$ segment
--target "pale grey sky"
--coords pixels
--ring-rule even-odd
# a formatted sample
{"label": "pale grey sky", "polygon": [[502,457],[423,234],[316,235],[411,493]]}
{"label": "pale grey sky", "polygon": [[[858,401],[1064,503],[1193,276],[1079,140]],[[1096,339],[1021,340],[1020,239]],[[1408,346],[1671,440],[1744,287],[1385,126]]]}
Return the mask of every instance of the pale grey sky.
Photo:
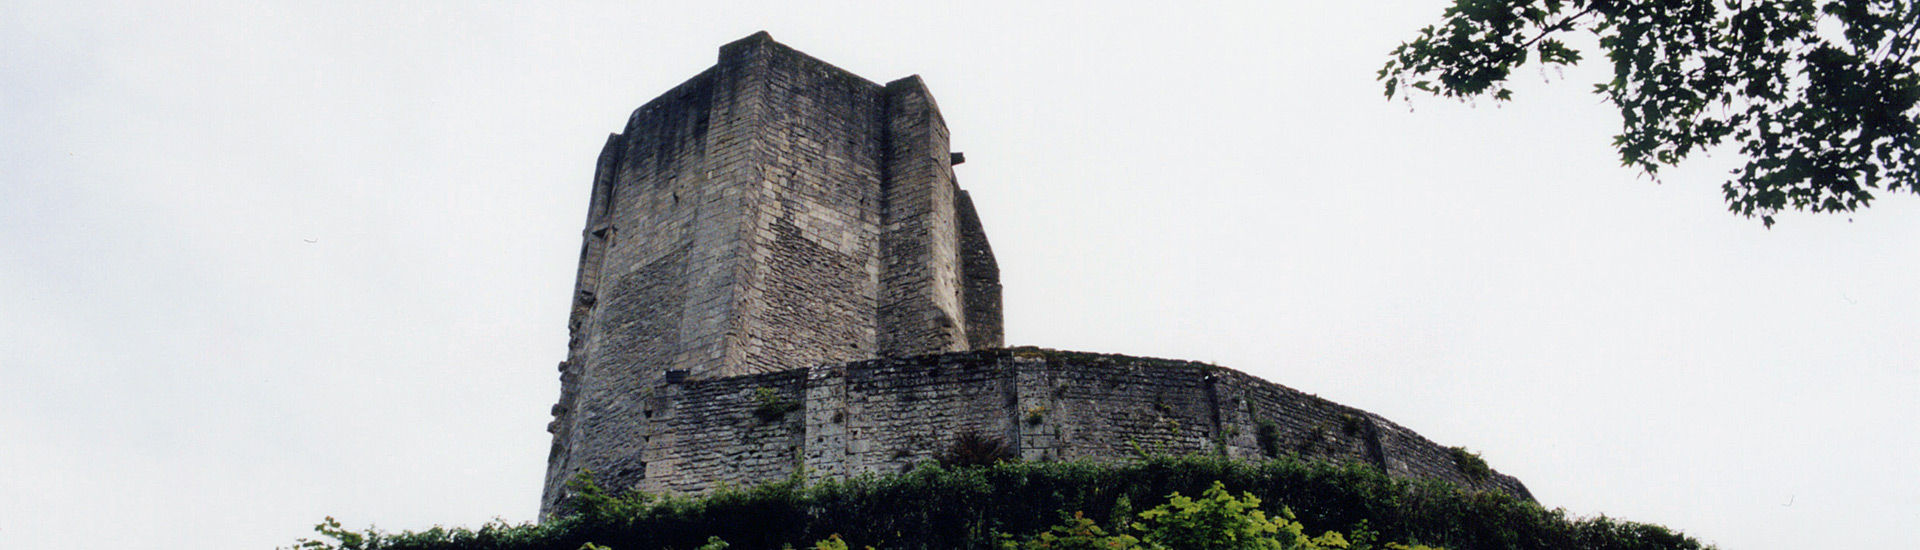
{"label": "pale grey sky", "polygon": [[714,63],[717,46],[757,31],[877,82],[920,73],[939,99],[1004,275],[1009,344],[1211,361],[1386,416],[1444,444],[1466,446],[1525,482],[1547,507],[1666,525],[1730,549],[1920,546],[1920,314],[1920,198],[1891,195],[1856,216],[1785,215],[1772,231],[1726,212],[1717,188],[1731,156],[1699,160],[1655,182],[1619,166],[1607,146],[1618,119],[1588,91],[1601,68],[1521,75],[1515,103],[1385,102],[1373,77],[1389,50],[1445,7],[1438,1],[1185,3],[1156,10],[1105,4],[629,3],[130,3],[0,2],[0,548],[263,548],[290,544],[324,516],[392,530],[534,518],[578,242],[596,152],[635,107]]}

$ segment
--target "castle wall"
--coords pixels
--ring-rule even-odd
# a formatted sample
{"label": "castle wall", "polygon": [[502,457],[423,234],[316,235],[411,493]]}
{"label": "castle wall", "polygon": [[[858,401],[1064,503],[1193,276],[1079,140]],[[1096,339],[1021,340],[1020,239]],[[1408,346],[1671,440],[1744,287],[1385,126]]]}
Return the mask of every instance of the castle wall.
{"label": "castle wall", "polygon": [[[562,395],[553,412],[547,503],[573,473],[590,468],[613,488],[654,487],[652,471],[706,472],[693,462],[696,437],[649,413],[675,410],[687,383],[867,359],[1000,345],[998,274],[979,222],[953,180],[945,125],[931,96],[916,76],[882,86],[786,47],[762,33],[722,46],[717,65],[635,110],[621,133],[610,136],[596,172],[574,296],[567,361],[561,363]],[[758,458],[730,466],[755,471]]]}
{"label": "castle wall", "polygon": [[962,294],[968,349],[991,349],[1003,346],[1002,288],[999,279],[999,270],[969,193],[955,189],[955,207],[957,238],[961,264]]}
{"label": "castle wall", "polygon": [[961,295],[961,270],[955,210],[956,188],[952,172],[948,130],[930,93],[918,77],[908,77],[886,85],[888,104],[888,184],[884,190],[884,221],[882,240],[885,269],[881,277],[880,322],[890,329],[880,334],[880,356],[902,356],[967,349],[966,325]]}
{"label": "castle wall", "polygon": [[750,251],[742,257],[746,278],[741,282],[737,316],[740,361],[725,367],[730,375],[868,358],[875,356],[877,281],[880,267],[879,234],[885,105],[881,86],[769,41],[743,41],[722,54],[745,56],[751,72],[762,76],[756,165],[761,173],[757,182],[745,182],[741,192],[754,216],[744,228]]}
{"label": "castle wall", "polygon": [[[1380,417],[1229,369],[1191,362],[1017,348],[862,361],[807,369],[671,384],[665,389],[667,434],[674,452],[633,488],[654,492],[701,493],[723,484],[740,485],[784,479],[799,472],[814,478],[902,472],[949,449],[958,435],[969,431],[1005,442],[1018,457],[1029,460],[1126,460],[1145,454],[1217,454],[1254,461],[1283,455],[1372,464],[1393,475],[1444,479],[1471,489],[1496,490],[1531,499],[1521,482],[1498,472],[1485,479],[1470,478],[1446,449]],[[762,394],[797,400],[769,418]]]}
{"label": "castle wall", "polygon": [[1209,372],[1201,368],[1166,368],[1165,362],[1118,356],[1052,353],[1032,353],[1010,357],[1033,375],[1025,376],[1021,418],[1023,434],[1032,438],[1020,443],[1023,459],[1105,459],[1134,456],[1141,452],[1179,454],[1214,452],[1213,404],[1207,388]]}
{"label": "castle wall", "polygon": [[803,475],[821,477],[900,472],[949,450],[962,433],[1005,443],[1011,455],[1030,460],[1120,460],[1146,453],[1210,453],[1252,460],[1288,454],[1373,464],[1392,474],[1439,478],[1526,497],[1526,489],[1510,477],[1469,478],[1449,450],[1374,415],[1229,370],[1196,363],[1033,349],[995,350],[1003,343],[999,271],[971,198],[955,182],[947,128],[931,95],[917,76],[878,85],[774,42],[764,32],[722,47],[718,64],[636,110],[621,133],[610,136],[598,160],[583,242],[555,417],[543,513],[567,497],[566,481],[584,470],[609,489],[685,494]]}
{"label": "castle wall", "polygon": [[779,480],[795,473],[801,465],[803,416],[783,411],[788,407],[799,407],[803,398],[805,371],[791,370],[755,375],[714,379],[692,379],[664,388],[663,407],[654,414],[660,428],[654,435],[652,460],[645,465],[644,478],[635,475],[643,472],[610,472],[611,479],[637,479],[623,487],[658,493],[700,493],[716,487],[718,483]]}
{"label": "castle wall", "polygon": [[842,441],[843,447],[830,450],[844,458],[836,462],[822,455],[807,462],[814,475],[855,475],[865,473],[898,473],[945,450],[949,441],[958,433],[971,431],[1007,442],[1012,435],[1004,421],[1012,387],[1005,365],[989,362],[958,360],[964,357],[924,356],[912,359],[871,361],[816,369],[836,372],[834,383],[845,385],[837,401],[809,404],[810,410],[827,411],[826,420],[840,419],[846,434]]}

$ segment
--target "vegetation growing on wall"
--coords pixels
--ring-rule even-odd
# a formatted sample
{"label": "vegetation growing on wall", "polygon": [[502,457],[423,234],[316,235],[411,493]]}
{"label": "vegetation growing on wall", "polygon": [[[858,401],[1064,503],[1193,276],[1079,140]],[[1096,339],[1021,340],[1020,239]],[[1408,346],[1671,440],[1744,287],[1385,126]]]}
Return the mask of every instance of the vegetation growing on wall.
{"label": "vegetation growing on wall", "polygon": [[947,467],[985,466],[1017,460],[1012,448],[1002,439],[983,435],[976,431],[967,430],[958,433],[950,447],[936,457],[940,465]]}
{"label": "vegetation growing on wall", "polygon": [[[809,484],[796,477],[783,482],[723,490],[700,498],[608,494],[589,483],[578,484],[570,515],[539,525],[487,524],[476,530],[439,528],[409,533],[348,532],[330,518],[317,529],[332,541],[301,541],[299,548],[370,550],[574,550],[589,542],[621,550],[690,549],[710,544],[716,534],[737,549],[805,547],[824,541],[887,549],[1183,548],[1179,542],[1178,525],[1208,525],[1266,533],[1282,544],[1259,548],[1304,548],[1292,534],[1323,533],[1307,540],[1326,548],[1373,548],[1377,541],[1398,541],[1460,550],[1505,549],[1685,550],[1703,548],[1699,542],[1661,527],[1600,518],[1579,519],[1495,492],[1464,492],[1445,482],[1394,478],[1361,463],[1339,466],[1287,458],[1255,464],[1210,457],[1159,457],[1122,464],[1000,462],[990,466],[946,468],[931,462],[905,474]],[[1071,537],[1103,545],[1066,544]],[[1136,514],[1132,503],[1155,506]],[[1197,499],[1168,498],[1172,494],[1201,496]],[[1250,520],[1256,510],[1265,524]]]}
{"label": "vegetation growing on wall", "polygon": [[1265,455],[1269,457],[1277,457],[1281,455],[1280,432],[1280,426],[1271,420],[1261,419],[1258,423],[1256,434],[1257,443]]}
{"label": "vegetation growing on wall", "polygon": [[1458,470],[1468,479],[1476,482],[1485,480],[1492,475],[1491,469],[1481,456],[1462,447],[1449,447],[1450,453]]}
{"label": "vegetation growing on wall", "polygon": [[802,404],[786,397],[769,387],[759,387],[754,389],[753,398],[756,404],[755,415],[764,422],[771,422],[782,418],[788,413],[800,409]]}
{"label": "vegetation growing on wall", "polygon": [[1365,428],[1365,421],[1359,417],[1349,413],[1342,413],[1340,416],[1342,427],[1342,433],[1355,437],[1361,436],[1364,432]]}

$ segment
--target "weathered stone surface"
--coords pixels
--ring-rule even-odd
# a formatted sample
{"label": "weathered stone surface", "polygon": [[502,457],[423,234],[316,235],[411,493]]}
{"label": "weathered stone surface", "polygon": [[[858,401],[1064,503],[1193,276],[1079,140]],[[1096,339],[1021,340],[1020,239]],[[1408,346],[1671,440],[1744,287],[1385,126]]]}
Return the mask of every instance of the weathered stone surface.
{"label": "weathered stone surface", "polygon": [[[1128,460],[1145,453],[1214,454],[1258,461],[1276,456],[1259,442],[1262,423],[1276,427],[1272,444],[1278,454],[1371,464],[1395,475],[1445,479],[1469,488],[1500,491],[1531,498],[1519,480],[1496,472],[1478,480],[1454,463],[1451,451],[1383,418],[1226,368],[1192,362],[1023,348],[1010,348],[818,365],[806,369],[688,381],[663,387],[654,413],[664,430],[652,440],[664,450],[648,453],[645,478],[636,479],[609,471],[627,489],[686,494],[703,492],[724,484],[739,485],[784,479],[799,471],[816,478],[902,472],[945,451],[959,434],[970,431],[1002,440],[1026,460]],[[767,394],[787,412],[769,416]]]}
{"label": "weathered stone surface", "polygon": [[1251,461],[1286,454],[1371,463],[1394,475],[1432,477],[1528,497],[1520,482],[1500,474],[1477,478],[1455,463],[1454,453],[1382,418],[1227,369],[1187,362],[1021,348],[1004,350],[998,267],[970,197],[955,184],[947,128],[931,95],[917,76],[878,85],[774,42],[762,32],[722,47],[719,64],[634,111],[622,133],[611,136],[599,157],[577,276],[567,360],[560,363],[562,394],[555,406],[543,514],[567,497],[565,482],[584,469],[611,490],[698,494],[718,486],[784,479],[798,472],[815,477],[898,472],[943,453],[962,432],[999,439],[1025,460],[1122,460],[1144,453],[1215,453]]}
{"label": "weathered stone surface", "polygon": [[[955,184],[946,126],[930,93],[916,76],[879,85],[786,47],[762,32],[722,47],[717,65],[634,111],[622,133],[610,136],[598,163],[577,277],[568,358],[562,365],[562,397],[556,406],[545,501],[550,505],[568,477],[586,468],[614,487],[654,487],[664,471],[692,475],[799,463],[793,449],[703,451],[717,443],[689,438],[674,428],[685,408],[670,411],[661,405],[683,397],[669,376],[696,381],[867,359],[999,347],[1002,339],[998,268],[970,200]],[[743,426],[741,435],[774,429]]]}

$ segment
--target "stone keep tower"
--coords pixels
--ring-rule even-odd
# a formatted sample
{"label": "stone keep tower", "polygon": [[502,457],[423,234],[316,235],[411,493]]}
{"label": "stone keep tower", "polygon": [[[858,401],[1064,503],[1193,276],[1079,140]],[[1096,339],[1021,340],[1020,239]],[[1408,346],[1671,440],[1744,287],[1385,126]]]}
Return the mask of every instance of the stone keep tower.
{"label": "stone keep tower", "polygon": [[554,433],[542,509],[551,509],[563,495],[565,481],[585,468],[608,488],[649,490],[648,465],[671,467],[674,435],[651,421],[669,384],[879,358],[1001,347],[1002,339],[999,272],[969,197],[955,184],[947,128],[930,93],[916,75],[879,85],[775,42],[764,31],[721,47],[718,64],[635,110],[621,133],[610,136],[597,163],[571,315],[568,358],[561,365],[562,393],[548,431]]}

